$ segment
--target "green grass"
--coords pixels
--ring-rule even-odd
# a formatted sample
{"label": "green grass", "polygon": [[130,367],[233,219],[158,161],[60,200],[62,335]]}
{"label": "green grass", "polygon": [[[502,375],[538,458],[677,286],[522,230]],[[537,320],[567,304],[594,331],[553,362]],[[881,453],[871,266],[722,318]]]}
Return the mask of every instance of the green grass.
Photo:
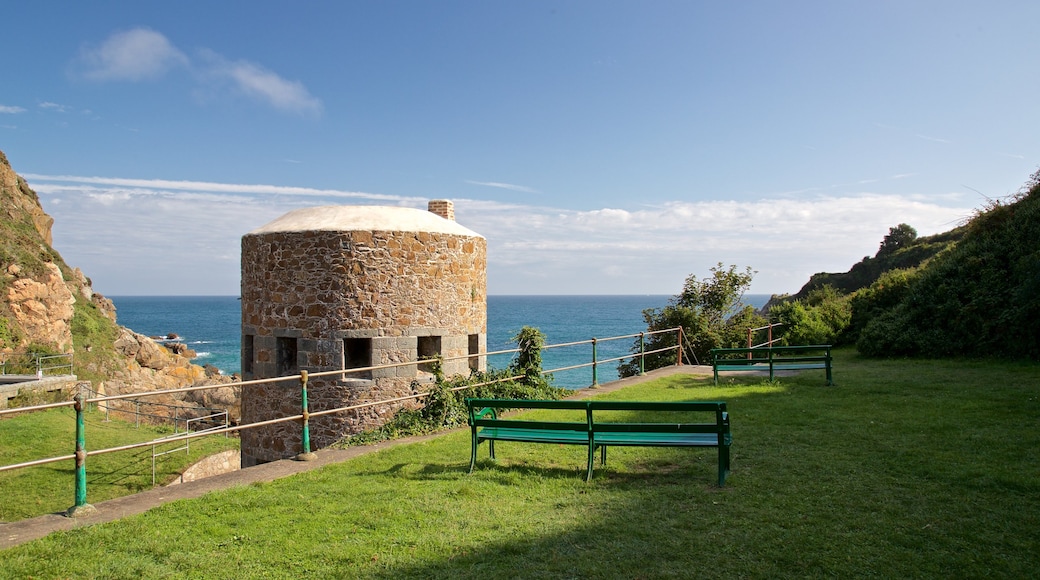
{"label": "green grass", "polygon": [[[12,521],[65,510],[75,503],[74,464],[71,460],[4,472],[0,472],[0,522]],[[71,454],[75,451],[75,412],[69,407],[0,419],[0,466]],[[135,449],[88,457],[87,463],[87,490],[89,503],[98,502],[152,488],[152,446]],[[103,412],[89,411],[85,414],[86,442],[88,451],[148,441],[171,434],[173,429],[145,425],[135,428],[134,424],[116,420],[106,421]],[[189,452],[181,451],[156,458],[156,483],[163,484],[171,481],[187,467],[207,455],[238,447],[238,439],[216,435],[190,440]],[[184,442],[157,445],[157,452],[183,447]]]}
{"label": "green grass", "polygon": [[821,371],[769,383],[742,377],[713,388],[710,378],[675,377],[630,387],[606,397],[631,400],[727,400],[734,428],[733,470],[725,488],[715,488],[716,450],[615,448],[590,484],[583,482],[584,448],[499,442],[497,464],[484,461],[468,476],[469,437],[463,430],[424,443],[401,446],[279,481],[226,490],[194,500],[176,502],[126,520],[59,533],[0,553],[0,571],[13,577],[154,578],[538,578],[837,577],[1032,577],[1040,564],[1040,365],[985,362],[919,361],[866,361],[845,350],[836,354],[835,387],[824,387]]}

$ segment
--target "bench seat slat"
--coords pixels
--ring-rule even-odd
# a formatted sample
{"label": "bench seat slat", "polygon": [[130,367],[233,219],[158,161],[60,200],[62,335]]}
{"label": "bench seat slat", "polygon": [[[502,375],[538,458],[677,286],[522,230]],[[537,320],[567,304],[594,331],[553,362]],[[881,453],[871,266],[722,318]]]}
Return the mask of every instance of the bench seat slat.
{"label": "bench seat slat", "polygon": [[718,434],[708,433],[621,432],[595,432],[594,437],[595,445],[634,446],[652,446],[685,447],[689,446],[700,447],[713,447],[718,445]]}

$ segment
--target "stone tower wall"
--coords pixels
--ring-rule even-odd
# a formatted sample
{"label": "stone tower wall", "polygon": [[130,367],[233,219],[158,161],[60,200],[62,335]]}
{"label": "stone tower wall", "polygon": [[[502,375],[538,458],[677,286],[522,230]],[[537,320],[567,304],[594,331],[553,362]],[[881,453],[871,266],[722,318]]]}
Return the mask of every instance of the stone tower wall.
{"label": "stone tower wall", "polygon": [[[486,352],[486,242],[485,238],[433,232],[313,230],[248,234],[242,238],[242,293],[243,373],[246,380],[349,368],[350,341],[370,347],[370,365],[415,362],[433,347],[446,358]],[[310,412],[411,394],[433,381],[420,363],[365,373],[310,378],[308,392]],[[243,424],[301,413],[299,380],[243,387],[242,418]],[[300,424],[284,423],[242,432],[243,466],[293,456],[301,450]],[[378,426],[400,408],[398,404],[310,419],[312,448],[324,447],[351,433]],[[444,362],[445,375],[469,374],[471,362],[465,359]],[[483,357],[472,360],[483,371]]]}

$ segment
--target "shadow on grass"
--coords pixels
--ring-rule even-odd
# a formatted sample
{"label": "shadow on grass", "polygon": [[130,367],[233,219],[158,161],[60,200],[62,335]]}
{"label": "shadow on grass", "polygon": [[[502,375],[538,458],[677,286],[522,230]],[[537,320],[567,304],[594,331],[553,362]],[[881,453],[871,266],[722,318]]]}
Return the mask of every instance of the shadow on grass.
{"label": "shadow on grass", "polygon": [[[812,376],[808,380],[786,379],[784,385],[734,381],[730,385],[702,387],[697,398],[714,399],[712,391],[731,390],[730,409],[734,422],[733,473],[724,489],[712,485],[716,454],[656,449],[597,470],[593,480],[566,509],[589,498],[586,514],[565,526],[549,525],[554,515],[549,511],[543,533],[532,533],[503,520],[499,531],[477,527],[451,541],[452,551],[440,558],[385,564],[372,578],[558,578],[562,577],[631,578],[846,576],[912,577],[931,576],[986,577],[998,570],[1005,576],[1031,576],[1040,564],[1035,535],[1040,516],[1036,458],[1037,432],[1010,444],[1000,432],[1009,418],[1001,409],[1022,393],[993,391],[993,398],[1008,400],[989,409],[969,404],[980,396],[975,385],[909,386],[901,379],[886,385],[848,380],[841,388],[819,386]],[[551,480],[580,477],[582,470],[538,466],[499,457],[500,463],[481,461],[472,477],[503,489],[530,490],[516,481],[532,478]],[[456,469],[464,473],[469,466],[427,464],[402,476],[439,478]],[[929,406],[905,407],[908,394],[929,401]],[[1036,412],[1019,409],[1020,421]]]}

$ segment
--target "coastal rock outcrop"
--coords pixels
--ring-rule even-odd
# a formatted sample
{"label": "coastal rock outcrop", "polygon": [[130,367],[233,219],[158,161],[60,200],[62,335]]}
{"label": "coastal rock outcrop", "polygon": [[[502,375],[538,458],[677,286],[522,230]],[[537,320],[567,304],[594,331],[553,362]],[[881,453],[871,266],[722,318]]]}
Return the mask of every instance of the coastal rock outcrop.
{"label": "coastal rock outcrop", "polygon": [[[91,280],[79,269],[68,266],[53,247],[51,229],[55,221],[44,212],[37,195],[11,167],[4,153],[0,150],[0,352],[19,352],[30,348],[58,354],[73,354],[73,373],[89,381],[96,392],[113,395],[173,389],[197,385],[230,383],[233,378],[192,363],[196,353],[181,343],[162,344],[117,324],[116,310],[111,300],[93,291]],[[149,415],[183,417],[207,413],[206,406],[232,407],[232,416],[237,416],[237,391],[227,387],[208,395],[188,394],[170,394],[144,398],[152,408]],[[112,405],[118,408],[138,407],[136,401]]]}
{"label": "coastal rock outcrop", "polygon": [[22,271],[17,264],[8,265],[6,269],[7,284],[4,298],[12,320],[24,334],[24,343],[54,345],[59,352],[72,351],[73,341],[71,326],[76,298],[64,280],[60,269],[55,263],[44,263],[42,272],[33,277],[19,275]]}

